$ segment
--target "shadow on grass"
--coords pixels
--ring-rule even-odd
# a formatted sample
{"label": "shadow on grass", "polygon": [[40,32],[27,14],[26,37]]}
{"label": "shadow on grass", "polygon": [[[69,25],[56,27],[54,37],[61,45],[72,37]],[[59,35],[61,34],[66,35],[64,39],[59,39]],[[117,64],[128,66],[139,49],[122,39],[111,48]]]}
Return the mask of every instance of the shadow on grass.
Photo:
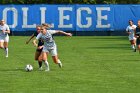
{"label": "shadow on grass", "polygon": [[[109,37],[109,36],[95,37],[94,35],[93,37],[82,37],[82,38],[79,38],[79,39],[87,39],[88,40],[88,39],[91,40],[91,39],[94,39],[94,40],[100,40],[101,39],[101,40],[106,40],[107,41],[107,40],[128,40],[128,37],[123,36],[123,37]],[[77,38],[78,39],[78,38]]]}
{"label": "shadow on grass", "polygon": [[11,69],[2,69],[1,67],[0,72],[14,72],[19,71],[17,72],[21,71],[19,72],[25,72],[25,70],[21,68],[17,68],[13,69],[15,68]]}
{"label": "shadow on grass", "polygon": [[116,44],[118,45],[113,45],[103,46],[99,46],[87,47],[87,49],[120,49],[123,50],[121,49],[126,50],[130,50],[132,48],[128,47],[131,45],[127,44]]}

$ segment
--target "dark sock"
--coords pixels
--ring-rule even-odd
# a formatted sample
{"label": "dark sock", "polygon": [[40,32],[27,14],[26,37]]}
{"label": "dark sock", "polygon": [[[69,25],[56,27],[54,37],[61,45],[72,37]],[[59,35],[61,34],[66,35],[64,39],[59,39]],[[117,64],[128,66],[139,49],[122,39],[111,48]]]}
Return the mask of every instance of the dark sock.
{"label": "dark sock", "polygon": [[42,61],[38,61],[39,67],[39,68],[42,67]]}

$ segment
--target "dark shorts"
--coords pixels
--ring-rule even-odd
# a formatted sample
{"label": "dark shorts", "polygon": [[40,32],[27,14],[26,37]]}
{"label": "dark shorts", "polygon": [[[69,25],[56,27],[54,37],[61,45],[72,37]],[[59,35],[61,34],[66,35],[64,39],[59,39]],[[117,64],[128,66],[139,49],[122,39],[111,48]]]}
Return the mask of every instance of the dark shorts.
{"label": "dark shorts", "polygon": [[43,48],[41,49],[36,49],[37,52],[42,52]]}
{"label": "dark shorts", "polygon": [[136,43],[138,45],[140,45],[140,38],[137,38]]}

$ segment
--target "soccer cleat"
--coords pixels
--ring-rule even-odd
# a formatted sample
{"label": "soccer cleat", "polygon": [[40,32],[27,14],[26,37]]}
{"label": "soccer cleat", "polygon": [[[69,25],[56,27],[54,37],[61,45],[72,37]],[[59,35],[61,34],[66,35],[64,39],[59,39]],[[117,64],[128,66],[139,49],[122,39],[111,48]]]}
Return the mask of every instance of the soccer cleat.
{"label": "soccer cleat", "polygon": [[41,71],[44,69],[41,67],[38,69]]}
{"label": "soccer cleat", "polygon": [[133,52],[136,52],[136,49],[134,49]]}
{"label": "soccer cleat", "polygon": [[8,55],[4,56],[7,58],[8,58]]}
{"label": "soccer cleat", "polygon": [[58,65],[61,69],[62,67],[62,63],[58,63]]}
{"label": "soccer cleat", "polygon": [[50,71],[49,67],[48,69],[47,67],[45,71],[47,72]]}
{"label": "soccer cleat", "polygon": [[47,72],[51,70],[46,69],[45,71]]}

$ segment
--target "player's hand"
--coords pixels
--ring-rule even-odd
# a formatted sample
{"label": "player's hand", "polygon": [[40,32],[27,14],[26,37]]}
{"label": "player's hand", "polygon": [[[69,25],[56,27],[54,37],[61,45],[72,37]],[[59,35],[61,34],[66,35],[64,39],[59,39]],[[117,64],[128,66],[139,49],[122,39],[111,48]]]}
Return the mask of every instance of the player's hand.
{"label": "player's hand", "polygon": [[131,32],[128,32],[128,34],[131,34]]}
{"label": "player's hand", "polygon": [[66,35],[71,37],[73,35],[71,33],[67,33]]}
{"label": "player's hand", "polygon": [[3,30],[2,31],[5,35],[5,30]]}
{"label": "player's hand", "polygon": [[136,29],[134,26],[132,28],[133,30]]}
{"label": "player's hand", "polygon": [[139,38],[139,36],[135,35],[135,38]]}
{"label": "player's hand", "polygon": [[27,44],[30,42],[26,41],[26,45]]}
{"label": "player's hand", "polygon": [[42,49],[43,47],[44,46],[39,46],[38,49]]}

